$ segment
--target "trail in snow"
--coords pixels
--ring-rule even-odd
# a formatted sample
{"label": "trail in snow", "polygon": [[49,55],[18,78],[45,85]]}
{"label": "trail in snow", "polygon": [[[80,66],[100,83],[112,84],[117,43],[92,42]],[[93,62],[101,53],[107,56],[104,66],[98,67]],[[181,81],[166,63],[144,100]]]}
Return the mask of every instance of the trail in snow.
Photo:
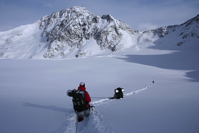
{"label": "trail in snow", "polygon": [[[108,133],[113,133],[113,132],[110,126],[107,126],[104,121],[103,116],[99,114],[99,113],[95,111],[91,111],[91,113],[89,117],[87,119],[86,116],[83,122],[79,122],[78,125],[77,132],[80,133],[103,133],[101,132]],[[67,116],[65,120],[60,127],[60,128],[55,131],[55,133],[71,133],[76,132],[76,116],[75,112],[70,112],[72,113],[67,114]],[[108,98],[104,98],[99,100],[91,102],[92,105],[96,106],[107,103],[108,102],[113,101]],[[130,93],[125,93],[124,96],[128,96],[133,95],[150,88],[153,85],[149,84],[147,86],[143,88],[136,91],[128,92]]]}
{"label": "trail in snow", "polygon": [[150,88],[150,87],[153,85],[149,84],[147,86],[143,88],[136,91],[128,92],[130,93],[125,93],[124,96],[128,96],[139,93],[140,92]]}
{"label": "trail in snow", "polygon": [[[104,120],[102,115],[101,115],[97,112],[93,110],[88,118],[85,117],[83,122],[79,122],[78,125],[77,132],[80,133],[104,133],[113,133],[112,129],[108,126],[104,124]],[[75,112],[70,112],[72,113],[67,114],[67,116],[65,120],[56,131],[52,132],[55,133],[75,133],[76,131],[76,116]]]}
{"label": "trail in snow", "polygon": [[76,131],[75,132],[76,126],[75,128],[76,124],[76,116],[75,112],[70,112],[72,113],[68,113],[66,119],[64,121],[57,130],[52,133],[75,133]]}
{"label": "trail in snow", "polygon": [[[147,86],[141,89],[127,93],[124,93],[124,98],[127,96],[133,95],[145,90],[150,88],[150,87],[153,85],[149,84]],[[96,101],[91,102],[91,103],[93,106],[97,106],[101,104],[103,104],[109,101],[112,101],[108,98],[104,98]]]}

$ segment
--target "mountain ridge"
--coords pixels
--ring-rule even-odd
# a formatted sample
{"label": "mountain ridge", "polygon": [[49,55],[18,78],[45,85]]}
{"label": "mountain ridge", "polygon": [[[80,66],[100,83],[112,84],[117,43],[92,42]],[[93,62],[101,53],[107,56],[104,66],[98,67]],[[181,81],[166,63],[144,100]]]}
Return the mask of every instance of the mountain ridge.
{"label": "mountain ridge", "polygon": [[30,25],[22,26],[6,32],[0,32],[0,58],[34,58],[38,59],[45,58],[68,58],[83,57],[92,56],[100,54],[109,53],[136,46],[140,46],[144,43],[150,46],[150,44],[156,45],[157,40],[161,40],[167,36],[171,37],[175,35],[178,39],[173,43],[177,46],[181,46],[187,43],[194,38],[198,42],[199,34],[198,29],[199,15],[179,25],[174,25],[161,27],[156,29],[145,31],[135,31],[130,28],[127,24],[119,20],[117,20],[109,14],[100,16],[94,15],[88,11],[85,7],[74,6],[68,9],[59,12],[55,12],[50,15],[46,15],[36,22]]}

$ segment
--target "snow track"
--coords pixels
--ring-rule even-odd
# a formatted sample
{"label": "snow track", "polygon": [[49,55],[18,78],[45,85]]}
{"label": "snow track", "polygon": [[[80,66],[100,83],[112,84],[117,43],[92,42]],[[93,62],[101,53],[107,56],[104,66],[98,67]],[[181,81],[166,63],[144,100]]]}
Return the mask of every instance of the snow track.
{"label": "snow track", "polygon": [[[149,84],[147,86],[141,89],[127,93],[124,93],[124,97],[136,94],[141,92],[145,90],[150,88],[150,87],[153,85]],[[91,103],[93,106],[97,106],[103,104],[104,104],[111,101],[109,98],[103,98],[105,99],[101,99],[96,101],[91,102]]]}
{"label": "snow track", "polygon": [[104,125],[104,120],[103,116],[98,113],[99,112],[93,111],[92,111],[89,117],[90,118],[84,118],[86,119],[82,122],[78,123],[78,128],[77,132],[80,133],[113,133],[112,129],[108,126],[105,123]]}
{"label": "snow track", "polygon": [[[91,111],[89,118],[87,118],[85,117],[84,121],[78,123],[78,127],[77,132],[80,133],[113,133],[113,131],[110,126],[107,126],[104,121],[103,116],[99,114],[99,113],[95,111]],[[66,118],[64,122],[62,124],[59,129],[54,132],[55,133],[75,133],[76,131],[76,116],[75,112],[70,112],[72,113],[68,113]],[[97,106],[103,104],[113,101],[108,98],[104,98],[96,101],[91,102],[92,105]],[[147,86],[143,88],[136,91],[128,92],[130,93],[125,93],[124,96],[129,96],[133,95],[150,88],[153,85],[149,84]]]}
{"label": "snow track", "polygon": [[[78,123],[78,127],[77,132],[80,133],[113,133],[112,129],[106,125],[104,123],[103,115],[102,117],[98,112],[94,111],[92,111],[89,117],[89,118],[84,117],[84,121]],[[67,116],[65,120],[57,130],[52,133],[76,133],[76,116],[75,112],[70,112],[72,113],[67,114]]]}
{"label": "snow track", "polygon": [[147,89],[148,89],[153,85],[149,84],[147,86],[143,88],[136,91],[133,91],[129,93],[125,93],[124,96],[128,96],[136,94]]}

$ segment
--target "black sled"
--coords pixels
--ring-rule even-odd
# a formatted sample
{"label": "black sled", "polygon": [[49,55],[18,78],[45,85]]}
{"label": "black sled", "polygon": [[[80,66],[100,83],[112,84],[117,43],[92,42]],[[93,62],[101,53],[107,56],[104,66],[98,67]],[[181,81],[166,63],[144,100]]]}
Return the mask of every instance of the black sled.
{"label": "black sled", "polygon": [[109,99],[119,99],[123,98],[123,96],[124,88],[118,87],[118,88],[114,90],[114,96]]}

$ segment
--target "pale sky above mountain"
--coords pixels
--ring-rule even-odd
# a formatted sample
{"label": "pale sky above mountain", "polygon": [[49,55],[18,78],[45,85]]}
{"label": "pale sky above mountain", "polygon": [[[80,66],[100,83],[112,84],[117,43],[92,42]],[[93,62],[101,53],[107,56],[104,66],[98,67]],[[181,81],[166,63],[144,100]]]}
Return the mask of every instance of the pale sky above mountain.
{"label": "pale sky above mountain", "polygon": [[57,12],[69,8],[73,6],[82,6],[86,7],[88,11],[89,11],[95,15],[101,15],[111,14],[113,17],[126,23],[134,30],[145,30],[157,28],[163,26],[173,25],[176,24],[180,24],[196,16],[199,12],[199,0],[0,0],[0,32],[12,29],[19,26],[34,23],[42,17],[46,15],[50,15],[54,12]]}

